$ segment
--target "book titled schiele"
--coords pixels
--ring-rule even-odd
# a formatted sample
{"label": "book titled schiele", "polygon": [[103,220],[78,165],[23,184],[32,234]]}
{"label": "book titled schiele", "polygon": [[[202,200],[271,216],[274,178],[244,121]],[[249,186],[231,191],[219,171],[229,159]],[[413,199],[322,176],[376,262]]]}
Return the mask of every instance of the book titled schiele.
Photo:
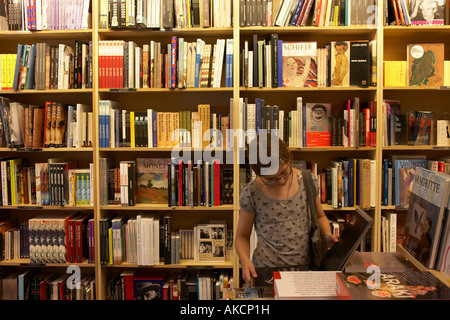
{"label": "book titled schiele", "polygon": [[305,42],[283,41],[282,52],[282,67],[283,87],[317,87],[317,42]]}
{"label": "book titled schiele", "polygon": [[407,216],[406,220],[404,237],[402,245],[416,259],[426,267],[431,269],[435,267],[441,232],[444,212],[449,200],[450,176],[440,172],[436,172],[423,168],[417,168],[414,177]]}

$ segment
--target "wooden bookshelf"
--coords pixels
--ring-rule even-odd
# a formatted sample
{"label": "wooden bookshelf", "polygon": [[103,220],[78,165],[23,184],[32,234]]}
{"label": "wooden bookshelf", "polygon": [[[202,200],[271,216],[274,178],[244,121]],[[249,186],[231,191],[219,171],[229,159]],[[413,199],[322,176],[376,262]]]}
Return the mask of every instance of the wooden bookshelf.
{"label": "wooden bookshelf", "polygon": [[[246,97],[253,101],[255,97],[266,98],[272,105],[276,101],[286,110],[293,110],[296,96],[303,96],[305,101],[317,101],[330,102],[338,109],[344,100],[357,96],[363,99],[377,101],[377,118],[382,119],[382,99],[394,99],[411,108],[430,108],[438,112],[447,111],[450,89],[441,87],[422,89],[406,87],[383,87],[383,61],[406,60],[406,44],[414,42],[445,42],[447,47],[445,58],[450,61],[450,26],[383,26],[382,14],[384,10],[382,1],[378,1],[379,16],[375,27],[356,26],[338,27],[240,27],[238,22],[231,28],[191,28],[156,31],[148,29],[118,30],[112,29],[99,29],[99,0],[92,0],[92,28],[84,30],[42,31],[31,32],[23,31],[0,32],[1,53],[16,53],[18,43],[59,42],[71,43],[77,39],[92,41],[93,57],[93,89],[47,90],[0,90],[0,96],[26,103],[42,103],[46,101],[81,102],[92,105],[94,131],[99,133],[99,101],[109,99],[139,110],[152,106],[164,111],[192,110],[202,103],[211,103],[218,112],[230,109],[229,99],[233,98],[234,124],[239,123],[239,98]],[[318,48],[333,40],[377,40],[377,86],[367,88],[353,87],[336,88],[332,87],[308,88],[245,88],[239,86],[241,45],[255,34],[262,39],[273,33],[278,33],[280,39],[310,41],[318,41]],[[233,87],[170,89],[99,89],[99,42],[103,40],[131,40],[142,43],[154,40],[168,42],[172,36],[183,37],[191,40],[198,38],[206,39],[211,43],[219,38],[232,38],[235,44],[233,54]],[[99,148],[98,139],[94,139],[94,146],[90,148],[45,148],[41,150],[28,150],[0,148],[0,153],[10,156],[17,153],[21,157],[35,157],[46,158],[67,153],[68,158],[82,159],[83,164],[92,162],[94,166],[94,205],[62,207],[48,206],[10,206],[0,207],[0,213],[9,212],[14,215],[39,215],[43,210],[52,212],[86,210],[93,211],[95,223],[95,264],[84,263],[76,265],[95,269],[97,298],[106,300],[106,292],[111,269],[141,268],[141,266],[126,263],[111,266],[100,264],[100,245],[99,220],[115,212],[132,216],[141,211],[172,213],[179,219],[179,225],[194,225],[201,219],[227,219],[228,227],[235,235],[239,218],[239,192],[237,187],[240,177],[238,160],[239,150],[237,143],[231,148],[214,148],[215,151],[233,152],[234,204],[211,207],[169,207],[165,205],[150,205],[138,204],[132,207],[100,204],[100,158],[111,157],[116,161],[141,157],[166,157],[173,148]],[[425,153],[431,156],[444,154],[448,155],[449,147],[426,146],[383,146],[383,122],[377,121],[377,147],[346,147],[290,148],[296,160],[305,159],[317,162],[322,168],[331,160],[342,156],[351,157],[366,157],[377,161],[376,185],[382,187],[382,160],[389,154],[400,152]],[[372,233],[372,251],[381,251],[381,218],[383,211],[394,210],[400,214],[405,214],[405,209],[392,206],[381,206],[382,191],[380,187],[376,191],[376,206],[368,210],[373,218]],[[180,264],[171,265],[157,264],[149,268],[176,269],[210,267],[232,269],[235,285],[239,285],[239,261],[234,249],[232,258],[222,263],[200,263],[190,260],[182,260]],[[333,208],[330,204],[322,206],[329,215],[357,209],[353,207]],[[10,261],[0,261],[0,266],[21,266],[29,264],[28,259],[18,259]],[[239,0],[233,0],[233,11],[234,21],[239,21]],[[73,264],[45,264],[46,267],[66,267]],[[193,152],[198,151],[182,147],[183,151]]]}

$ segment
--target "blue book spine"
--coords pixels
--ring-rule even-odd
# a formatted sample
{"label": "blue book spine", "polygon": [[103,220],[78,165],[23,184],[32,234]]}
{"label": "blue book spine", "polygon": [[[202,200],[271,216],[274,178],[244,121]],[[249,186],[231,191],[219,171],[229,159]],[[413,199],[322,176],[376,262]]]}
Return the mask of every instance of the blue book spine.
{"label": "blue book spine", "polygon": [[305,0],[299,0],[297,4],[296,8],[292,16],[290,23],[291,26],[295,26],[297,25],[297,21],[300,15],[304,1]]}
{"label": "blue book spine", "polygon": [[306,130],[306,103],[303,103],[302,110],[302,129],[303,143],[303,147],[307,147]]}
{"label": "blue book spine", "polygon": [[282,54],[283,40],[278,40],[278,87],[283,87],[283,75],[282,77],[283,71],[283,63]]}
{"label": "blue book spine", "polygon": [[255,101],[255,114],[256,118],[255,120],[256,134],[259,134],[259,131],[261,127],[261,111],[262,102],[261,98],[256,98]]}
{"label": "blue book spine", "polygon": [[114,110],[115,114],[115,147],[119,147],[120,145],[120,139],[119,139],[121,131],[120,124],[121,116],[119,108]]}
{"label": "blue book spine", "polygon": [[[104,100],[100,100],[99,103],[99,147],[102,148],[104,147],[103,136],[103,120],[104,104]],[[81,121],[81,119],[77,119],[77,121]]]}
{"label": "blue book spine", "polygon": [[355,205],[354,200],[354,185],[355,169],[354,162],[355,162],[353,158],[350,158],[348,162],[348,205],[349,207],[353,207]]}
{"label": "blue book spine", "polygon": [[18,43],[16,62],[15,67],[15,71],[13,83],[13,88],[14,90],[18,90],[19,88],[20,70],[21,61],[23,50],[23,45],[19,44]]}
{"label": "blue book spine", "polygon": [[108,101],[105,106],[105,114],[104,139],[104,147],[106,148],[110,147],[110,143],[109,139],[110,135],[110,115],[111,101]]}
{"label": "blue book spine", "polygon": [[383,201],[382,202],[384,206],[387,206],[388,204],[388,159],[383,159],[383,198],[382,196]]}
{"label": "blue book spine", "polygon": [[155,111],[153,111],[152,115],[153,127],[152,125],[153,131],[153,147],[158,147],[157,142],[157,112]]}
{"label": "blue book spine", "polygon": [[201,41],[199,38],[197,41],[196,51],[196,55],[195,72],[195,87],[198,88],[199,86],[199,82],[200,64],[200,59],[202,48]]}
{"label": "blue book spine", "polygon": [[342,167],[343,173],[342,171],[343,181],[343,190],[344,206],[347,207],[348,207],[349,194],[348,193],[349,177],[348,173],[349,167],[349,162],[345,160],[343,160],[342,163]]}
{"label": "blue book spine", "polygon": [[356,161],[356,165],[357,164],[355,169],[356,175],[356,186],[355,190],[356,194],[356,205],[360,205],[360,172],[359,168],[360,164],[360,160],[358,158]]}
{"label": "blue book spine", "polygon": [[27,74],[26,89],[32,89],[34,88],[35,72],[36,49],[36,45],[34,44],[33,43],[31,50],[31,55],[29,58],[29,69]]}

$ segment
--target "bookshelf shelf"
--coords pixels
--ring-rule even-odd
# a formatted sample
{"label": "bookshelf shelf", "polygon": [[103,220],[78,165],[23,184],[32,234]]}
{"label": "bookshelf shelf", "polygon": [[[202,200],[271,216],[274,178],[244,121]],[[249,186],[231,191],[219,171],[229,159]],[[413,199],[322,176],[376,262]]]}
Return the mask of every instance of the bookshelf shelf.
{"label": "bookshelf shelf", "polygon": [[129,206],[113,205],[101,206],[100,208],[103,210],[134,211],[146,210],[153,211],[188,211],[192,212],[201,211],[212,211],[210,210],[219,211],[233,211],[235,206],[231,205],[225,205],[209,207],[198,206],[194,207],[185,206],[179,207],[170,207],[167,205],[160,204],[160,205],[156,204],[152,205],[153,204],[137,204],[134,206]]}
{"label": "bookshelf shelf", "polygon": [[356,152],[360,151],[361,152],[370,151],[374,151],[377,149],[374,147],[347,147],[338,146],[334,147],[315,147],[295,148],[290,148],[289,147],[290,151],[297,152],[320,152],[335,151],[352,152]]}
{"label": "bookshelf shelf", "polygon": [[25,149],[18,149],[4,148],[0,148],[0,152],[10,152],[27,153],[48,152],[53,153],[64,152],[82,152],[91,153],[93,152],[93,148],[46,148],[33,150]]}
{"label": "bookshelf shelf", "polygon": [[172,152],[176,152],[180,151],[187,152],[194,152],[213,151],[220,152],[231,152],[234,150],[231,148],[220,148],[222,147],[214,148],[199,148],[199,149],[187,147],[164,148],[162,147],[153,148],[143,147],[138,147],[134,148],[128,147],[120,147],[118,148],[99,148],[99,151],[104,152]]}
{"label": "bookshelf shelf", "polygon": [[95,268],[95,264],[90,263],[86,260],[82,263],[50,263],[40,264],[30,263],[30,259],[15,259],[11,260],[6,260],[0,261],[0,266],[14,266],[39,267],[43,266],[48,267],[62,267],[75,266],[82,267]]}
{"label": "bookshelf shelf", "polygon": [[79,30],[57,30],[35,31],[0,31],[0,40],[9,41],[36,41],[36,39],[47,40],[61,40],[68,41],[66,40],[85,39],[91,39],[93,31],[92,29],[83,29]]}
{"label": "bookshelf shelf", "polygon": [[186,37],[233,37],[233,28],[212,28],[184,28],[167,30],[141,29],[99,29],[98,34],[102,39],[125,38],[134,38],[132,39],[147,38],[155,39],[170,38],[171,36]]}
{"label": "bookshelf shelf", "polygon": [[304,87],[300,88],[296,87],[288,88],[290,87],[269,88],[265,87],[259,88],[261,87],[241,87],[240,90],[242,92],[262,92],[266,93],[279,92],[293,92],[297,93],[305,91],[310,92],[316,92],[314,91],[320,92],[327,91],[332,92],[337,91],[335,92],[358,91],[363,91],[374,92],[378,89],[375,87],[318,87]]}
{"label": "bookshelf shelf", "polygon": [[22,95],[35,94],[44,95],[53,94],[51,95],[58,94],[91,94],[93,93],[93,89],[50,89],[48,90],[0,90],[0,94],[3,95],[19,95],[24,94]]}
{"label": "bookshelf shelf", "polygon": [[450,92],[449,88],[445,87],[384,87],[383,89],[386,91],[415,91],[419,92],[430,91],[437,91]]}
{"label": "bookshelf shelf", "polygon": [[394,146],[383,146],[383,150],[395,150],[393,151],[402,150],[434,150],[439,147],[432,145],[425,145],[415,146],[401,145],[398,145]]}
{"label": "bookshelf shelf", "polygon": [[127,263],[123,263],[119,265],[102,265],[102,267],[109,268],[162,268],[167,269],[200,268],[210,268],[229,269],[233,268],[233,260],[228,260],[224,262],[199,262],[192,260],[181,260],[179,264],[165,264],[161,263],[150,266],[145,266],[134,264]]}
{"label": "bookshelf shelf", "polygon": [[129,93],[170,93],[190,93],[213,92],[226,92],[233,93],[233,87],[221,87],[219,88],[190,88],[180,89],[176,88],[172,89],[168,88],[151,88],[129,89],[99,89],[99,93],[124,93],[122,94]]}
{"label": "bookshelf shelf", "polygon": [[312,26],[294,27],[280,27],[276,26],[272,27],[263,27],[260,26],[256,27],[240,27],[240,35],[250,35],[255,33],[262,34],[267,34],[276,33],[280,35],[299,35],[303,36],[308,35],[314,35],[323,34],[327,36],[348,36],[352,37],[361,36],[372,36],[376,33],[377,29],[373,27],[367,26],[350,26],[328,27],[316,27]]}
{"label": "bookshelf shelf", "polygon": [[0,210],[41,210],[62,211],[66,211],[75,210],[73,211],[82,210],[94,210],[94,206],[54,206],[32,205],[18,205],[16,206],[0,206]]}

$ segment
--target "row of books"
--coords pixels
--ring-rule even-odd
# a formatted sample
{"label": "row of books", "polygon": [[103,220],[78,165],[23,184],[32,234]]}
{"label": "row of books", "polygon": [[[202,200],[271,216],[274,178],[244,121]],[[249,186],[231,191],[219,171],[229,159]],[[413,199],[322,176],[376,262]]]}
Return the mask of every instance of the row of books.
{"label": "row of books", "polygon": [[112,277],[108,282],[107,293],[107,300],[225,300],[235,298],[235,290],[233,284],[233,274],[231,269],[215,269],[205,270],[185,269],[181,271],[159,271],[155,270],[149,271],[129,269],[124,271],[116,276]]}
{"label": "row of books", "polygon": [[446,156],[439,157],[435,159],[429,159],[427,160],[424,154],[411,155],[410,153],[405,155],[391,155],[387,158],[383,159],[382,172],[383,187],[382,192],[382,204],[387,206],[390,205],[394,205],[400,207],[407,207],[410,199],[410,190],[415,172],[419,167],[426,168],[434,172],[439,172],[449,174],[450,172],[450,158]]}
{"label": "row of books", "polygon": [[94,221],[92,213],[84,213],[68,214],[60,213],[52,216],[44,215],[29,219],[26,223],[19,223],[16,218],[11,218],[6,215],[2,216],[0,222],[0,232],[2,240],[1,251],[3,256],[1,260],[30,259],[31,264],[62,263],[84,263],[82,262],[94,263],[95,259],[94,242]]}
{"label": "row of books", "polygon": [[99,87],[119,89],[128,88],[188,88],[211,87],[221,87],[222,81],[222,73],[225,73],[225,87],[233,87],[233,39],[217,39],[216,43],[210,45],[200,38],[193,42],[189,42],[184,39],[173,36],[170,43],[166,45],[156,41],[151,40],[149,44],[144,44],[141,48],[134,41],[112,40],[99,41]]}
{"label": "row of books", "polygon": [[34,89],[40,90],[53,89],[79,89],[92,88],[92,42],[86,43],[79,40],[75,40],[74,46],[65,44],[53,45],[46,43],[38,43],[30,45],[18,44],[17,50],[16,54],[1,54],[0,89],[6,90],[11,89],[17,90]]}
{"label": "row of books", "polygon": [[69,2],[65,0],[0,0],[0,17],[1,21],[0,26],[0,31],[25,31],[48,30],[70,30],[87,29],[91,27],[91,0],[74,0]]}
{"label": "row of books", "polygon": [[405,26],[412,25],[442,25],[446,24],[446,8],[447,5],[445,1],[427,1],[423,2],[419,1],[391,0],[388,0],[385,2],[384,25],[391,25]]}
{"label": "row of books", "polygon": [[317,174],[320,186],[320,194],[321,202],[329,204],[335,208],[359,206],[362,208],[369,209],[375,207],[376,203],[376,160],[349,158],[347,159],[338,159],[331,161],[331,167],[324,168],[323,172]]}
{"label": "row of books", "polygon": [[135,217],[130,217],[126,215],[111,216],[100,219],[100,262],[104,265],[119,265],[123,263],[136,264],[142,266],[149,266],[163,264],[179,264],[181,259],[187,258],[199,262],[225,262],[227,251],[227,226],[224,221],[202,222],[189,230],[176,230],[172,228],[172,219],[171,215],[139,214]]}
{"label": "row of books", "polygon": [[99,123],[100,130],[99,139],[100,148],[138,147],[161,148],[189,147],[200,148],[208,146],[219,147],[230,147],[232,140],[229,135],[230,123],[230,116],[210,111],[210,104],[198,105],[198,111],[160,112],[150,109],[139,111],[120,110],[117,102],[106,100],[100,100]]}
{"label": "row of books", "polygon": [[0,158],[0,164],[2,187],[0,191],[1,201],[0,205],[7,206],[34,205],[41,206],[93,206],[93,164],[90,164],[90,169],[77,169],[77,163],[74,161],[69,161],[62,158],[51,158],[46,162],[41,163],[29,164],[27,159],[14,158]]}
{"label": "row of books", "polygon": [[349,0],[333,1],[335,0],[283,0],[279,1],[265,0],[258,0],[256,1],[246,0],[240,2],[240,26],[301,26],[333,26],[376,25],[376,1],[370,0],[361,1]]}
{"label": "row of books", "polygon": [[0,290],[0,296],[1,300],[23,300],[30,301],[49,300],[95,300],[95,273],[86,273],[81,275],[79,287],[74,283],[70,274],[59,274],[42,271],[38,268],[32,268],[20,271],[13,271],[13,269],[5,267],[0,269],[0,280],[2,284],[2,290]]}
{"label": "row of books", "polygon": [[44,107],[40,107],[36,105],[29,105],[11,101],[7,99],[0,97],[0,147],[5,147],[23,149],[36,150],[53,147],[55,148],[62,147],[72,148],[93,147],[93,128],[91,107],[83,104],[69,105],[65,105],[55,102],[46,102]]}
{"label": "row of books", "polygon": [[360,102],[359,97],[345,100],[343,104],[341,117],[332,116],[332,103],[320,103],[304,102],[302,97],[296,97],[296,109],[287,112],[276,105],[266,105],[264,99],[256,98],[254,103],[249,103],[247,98],[240,98],[240,126],[246,132],[248,144],[262,130],[274,130],[287,146],[294,148],[311,147],[342,146],[349,147],[376,147],[376,105],[375,101],[365,102]]}
{"label": "row of books", "polygon": [[171,207],[180,206],[218,206],[233,203],[233,174],[232,169],[223,167],[219,160],[203,161],[186,161],[167,158],[139,158],[134,161],[121,161],[119,169],[106,158],[100,158],[100,173],[102,189],[101,198],[102,205],[109,205],[134,206],[138,204],[163,204]]}
{"label": "row of books", "polygon": [[[376,41],[361,40],[357,41],[332,41],[323,48],[318,48],[316,41],[290,41],[280,40],[277,34],[272,34],[266,39],[259,39],[255,33],[251,41],[245,41],[241,59],[241,86],[246,87],[345,87],[353,86],[364,87],[376,86]],[[343,62],[337,64],[337,60]]]}
{"label": "row of books", "polygon": [[150,0],[131,1],[125,0],[100,0],[100,29],[113,28],[142,28],[163,29],[184,28],[201,27],[199,28],[220,27],[232,27],[232,0],[204,0],[182,1],[171,1],[167,2],[158,0],[154,1]]}

